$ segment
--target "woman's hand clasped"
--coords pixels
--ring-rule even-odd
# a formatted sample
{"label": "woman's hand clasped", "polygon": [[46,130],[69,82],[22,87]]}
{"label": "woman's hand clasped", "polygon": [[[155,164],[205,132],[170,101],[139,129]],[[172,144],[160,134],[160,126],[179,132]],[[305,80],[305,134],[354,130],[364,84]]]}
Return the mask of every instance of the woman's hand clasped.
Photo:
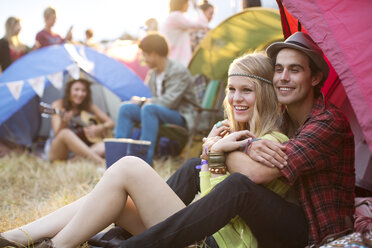
{"label": "woman's hand clasped", "polygon": [[242,147],[244,147],[247,143],[249,139],[255,138],[253,134],[246,130],[242,130],[244,131],[238,131],[230,134],[219,140],[215,143],[211,149],[211,152],[217,152],[215,153],[225,152],[229,152],[237,150]]}

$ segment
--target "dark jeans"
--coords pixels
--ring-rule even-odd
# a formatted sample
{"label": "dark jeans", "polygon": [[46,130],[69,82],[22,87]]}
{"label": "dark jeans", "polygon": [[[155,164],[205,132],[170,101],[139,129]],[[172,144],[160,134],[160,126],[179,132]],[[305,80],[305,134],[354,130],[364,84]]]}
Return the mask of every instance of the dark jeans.
{"label": "dark jeans", "polygon": [[[200,179],[199,175],[200,169],[196,169],[196,166],[201,164],[201,158],[191,158],[168,179],[167,182],[170,187],[187,206],[194,200],[195,196],[200,190]],[[205,247],[212,248],[219,248],[216,242],[212,236],[208,236],[204,241]],[[202,247],[201,245],[197,247]]]}
{"label": "dark jeans", "polygon": [[[308,232],[307,227],[307,222],[302,208],[286,201],[276,194],[264,187],[256,184],[245,176],[238,173],[234,173],[214,188],[209,194],[176,213],[165,220],[140,234],[129,239],[121,243],[121,247],[162,248],[168,248],[184,247],[211,235],[216,232],[225,225],[234,217],[238,215],[244,220],[251,229],[259,244],[259,247],[305,247],[307,243]],[[197,187],[199,181],[195,176],[199,172],[193,168],[192,162],[197,164],[196,161],[186,163],[169,181],[170,185],[187,205],[190,201],[191,195],[198,191]],[[183,184],[188,181],[195,184]],[[174,187],[177,182],[181,184]]]}
{"label": "dark jeans", "polygon": [[199,174],[200,170],[194,167],[201,164],[201,158],[191,158],[168,179],[167,183],[169,186],[178,196],[185,204],[185,205],[189,205],[194,199],[196,194],[200,191],[200,183]]}

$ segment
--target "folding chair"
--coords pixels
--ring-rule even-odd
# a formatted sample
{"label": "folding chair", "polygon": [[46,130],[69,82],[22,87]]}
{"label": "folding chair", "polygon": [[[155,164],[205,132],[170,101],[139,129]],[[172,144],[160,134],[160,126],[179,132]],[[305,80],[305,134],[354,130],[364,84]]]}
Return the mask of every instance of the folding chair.
{"label": "folding chair", "polygon": [[[187,142],[188,144],[186,150],[185,157],[185,161],[187,160],[196,134],[208,132],[215,121],[217,113],[220,111],[222,103],[224,96],[224,83],[220,81],[216,80],[211,80],[207,85],[200,104],[192,102],[194,108],[197,113],[194,128],[189,132],[186,128],[168,123],[161,125],[158,137],[163,136],[178,142],[180,150],[178,151],[180,152]],[[204,111],[210,114],[205,117],[208,118],[207,124],[204,128],[200,128],[201,121],[201,117]]]}

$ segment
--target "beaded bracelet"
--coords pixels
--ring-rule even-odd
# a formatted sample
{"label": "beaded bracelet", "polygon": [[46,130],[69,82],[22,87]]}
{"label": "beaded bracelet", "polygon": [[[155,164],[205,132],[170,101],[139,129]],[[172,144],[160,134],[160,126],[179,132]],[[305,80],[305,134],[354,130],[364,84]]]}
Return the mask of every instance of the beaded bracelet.
{"label": "beaded bracelet", "polygon": [[227,169],[226,166],[222,166],[224,167],[209,167],[209,171],[214,174],[226,174]]}

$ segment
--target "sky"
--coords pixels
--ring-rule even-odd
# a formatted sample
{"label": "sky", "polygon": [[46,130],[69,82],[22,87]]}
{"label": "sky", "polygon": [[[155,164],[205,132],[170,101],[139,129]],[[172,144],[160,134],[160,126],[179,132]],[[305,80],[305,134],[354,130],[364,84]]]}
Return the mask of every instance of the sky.
{"label": "sky", "polygon": [[[14,16],[21,18],[22,29],[19,37],[26,45],[31,46],[34,44],[36,33],[44,28],[43,12],[46,7],[51,6],[55,8],[57,12],[57,20],[55,25],[52,30],[64,37],[70,26],[73,26],[73,39],[77,41],[83,41],[85,38],[85,30],[91,28],[94,33],[94,39],[98,41],[107,40],[115,40],[125,33],[129,33],[133,36],[138,36],[141,31],[140,27],[144,25],[145,21],[150,18],[154,17],[160,22],[165,19],[168,13],[169,0],[0,0],[0,38],[5,34],[5,24],[7,17]],[[210,24],[212,28],[216,26],[223,20],[240,10],[240,0],[210,0],[209,2],[216,7],[215,15]],[[262,2],[264,7],[275,7],[275,0],[263,0]],[[191,19],[194,13],[191,7],[188,14]]]}

